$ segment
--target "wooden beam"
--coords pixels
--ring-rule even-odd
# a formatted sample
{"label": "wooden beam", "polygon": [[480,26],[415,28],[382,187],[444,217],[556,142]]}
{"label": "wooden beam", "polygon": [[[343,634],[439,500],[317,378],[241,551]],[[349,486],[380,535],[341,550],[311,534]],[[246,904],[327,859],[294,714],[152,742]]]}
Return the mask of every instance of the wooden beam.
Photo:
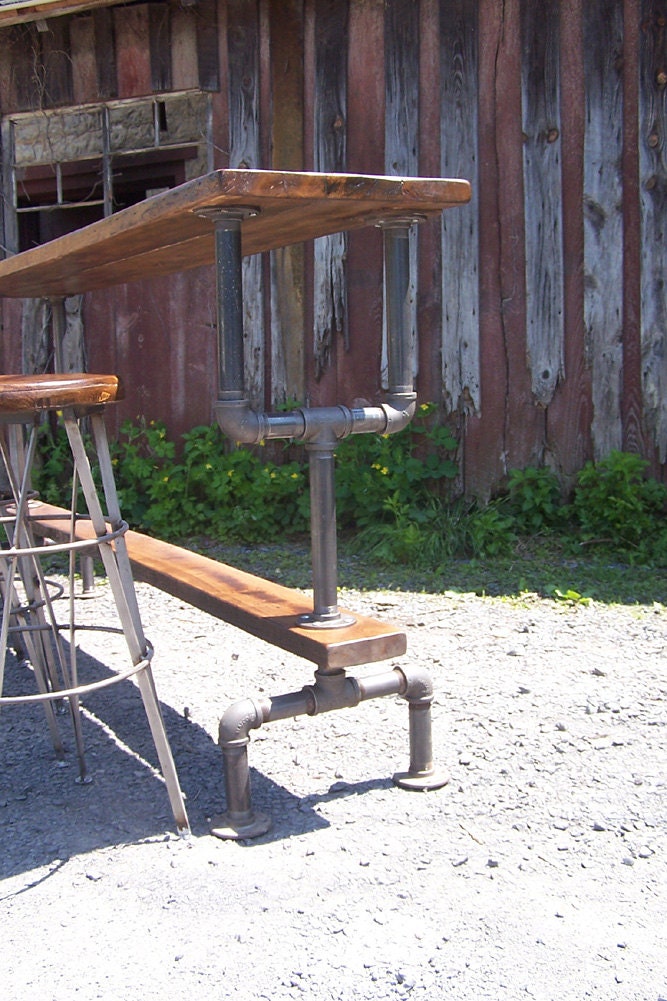
{"label": "wooden beam", "polygon": [[0,6],[0,28],[12,25],[35,21],[119,4],[119,0],[15,0],[15,2],[3,2]]}

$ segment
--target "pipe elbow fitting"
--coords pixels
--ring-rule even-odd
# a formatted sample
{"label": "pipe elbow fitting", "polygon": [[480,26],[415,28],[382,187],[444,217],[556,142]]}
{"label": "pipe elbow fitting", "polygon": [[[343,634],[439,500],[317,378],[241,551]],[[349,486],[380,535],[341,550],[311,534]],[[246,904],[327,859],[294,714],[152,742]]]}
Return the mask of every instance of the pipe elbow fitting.
{"label": "pipe elbow fitting", "polygon": [[410,422],[414,415],[416,407],[416,393],[390,393],[381,405],[386,421],[385,434],[394,434],[404,429]]}
{"label": "pipe elbow fitting", "polygon": [[265,714],[262,705],[249,698],[234,703],[226,710],[219,723],[219,746],[225,746],[248,743],[249,738],[249,731],[260,727],[265,721]]}
{"label": "pipe elbow fitting", "polygon": [[223,433],[233,441],[245,444],[259,444],[267,435],[268,428],[266,424],[265,415],[259,414],[252,410],[247,400],[241,398],[232,400],[218,400],[214,408],[215,418]]}
{"label": "pipe elbow fitting", "polygon": [[405,680],[405,688],[401,693],[402,697],[411,703],[420,703],[426,705],[430,705],[433,699],[434,692],[432,679],[430,673],[420,666],[407,668],[402,666],[395,669],[401,673]]}

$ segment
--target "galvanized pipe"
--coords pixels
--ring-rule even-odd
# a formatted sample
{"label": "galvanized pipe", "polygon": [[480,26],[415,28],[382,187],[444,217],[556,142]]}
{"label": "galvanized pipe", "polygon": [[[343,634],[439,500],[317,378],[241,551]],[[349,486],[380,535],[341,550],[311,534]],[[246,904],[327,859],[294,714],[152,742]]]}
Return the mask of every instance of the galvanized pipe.
{"label": "galvanized pipe", "polygon": [[222,397],[229,393],[231,399],[243,394],[244,380],[242,258],[241,249],[241,218],[225,217],[217,220],[215,225],[217,310],[218,314],[218,355],[219,389]]}
{"label": "galvanized pipe", "polygon": [[248,754],[249,732],[263,724],[304,714],[312,716],[354,706],[369,699],[399,694],[409,703],[410,761],[408,771],[393,775],[395,784],[405,789],[418,790],[436,789],[446,784],[450,777],[433,766],[430,710],[433,696],[433,687],[429,673],[420,668],[396,668],[360,679],[347,676],[343,670],[331,673],[316,671],[314,684],[304,687],[301,691],[259,700],[245,699],[230,706],[220,721],[219,740],[223,754],[227,810],[225,814],[212,820],[212,834],[224,839],[252,838],[268,832],[271,825],[270,817],[252,809]]}
{"label": "galvanized pipe", "polygon": [[315,628],[343,627],[355,621],[352,617],[340,613],[337,603],[337,558],[334,459],[334,450],[339,440],[356,433],[394,433],[407,426],[414,413],[417,398],[413,388],[413,350],[410,340],[410,266],[409,233],[414,219],[391,220],[382,225],[385,263],[384,277],[387,323],[389,388],[385,402],[379,405],[351,409],[343,405],[313,408],[300,408],[286,414],[257,413],[245,397],[244,384],[242,276],[241,220],[253,209],[236,208],[229,210],[205,209],[199,214],[214,221],[216,246],[216,277],[219,349],[219,396],[215,407],[216,421],[230,440],[253,445],[272,438],[287,438],[306,444],[309,454],[311,509],[311,553],[314,600],[312,613],[300,617],[300,624]]}
{"label": "galvanized pipe", "polygon": [[433,698],[433,687],[431,678],[428,672],[418,667],[403,671],[406,683],[403,695],[409,705],[409,725],[410,759],[408,771],[394,774],[393,780],[396,785],[404,789],[425,791],[440,788],[448,783],[449,777],[445,771],[434,766],[432,748],[432,730],[431,709]]}
{"label": "galvanized pipe", "polygon": [[340,612],[337,603],[337,545],[334,452],[336,442],[332,435],[330,440],[322,440],[321,438],[307,445],[309,461],[311,552],[313,595],[313,612],[299,617],[299,623],[313,627],[341,627],[350,625],[355,621],[354,617]]}
{"label": "galvanized pipe", "polygon": [[385,301],[387,324],[388,372],[389,394],[394,395],[413,394],[414,368],[413,350],[410,341],[410,268],[409,237],[412,220],[397,220],[383,225]]}

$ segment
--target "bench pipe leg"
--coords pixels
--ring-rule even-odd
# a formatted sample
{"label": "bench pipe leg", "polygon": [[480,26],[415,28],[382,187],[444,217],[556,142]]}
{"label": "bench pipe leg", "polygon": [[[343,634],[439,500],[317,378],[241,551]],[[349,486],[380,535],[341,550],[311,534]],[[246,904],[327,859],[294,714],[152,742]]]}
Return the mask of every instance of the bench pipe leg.
{"label": "bench pipe leg", "polygon": [[219,742],[223,755],[227,809],[224,814],[212,819],[210,832],[221,839],[246,839],[260,836],[271,828],[271,820],[267,815],[252,809],[248,755],[249,733],[266,723],[303,715],[315,716],[322,713],[355,706],[370,699],[392,695],[401,695],[409,704],[410,765],[407,771],[394,775],[394,782],[402,788],[416,790],[436,789],[446,784],[449,777],[433,767],[430,711],[433,695],[432,683],[427,671],[394,669],[360,679],[349,677],[342,671],[331,673],[315,672],[315,683],[304,687],[301,691],[257,700],[249,698],[232,704],[221,718],[219,728]]}

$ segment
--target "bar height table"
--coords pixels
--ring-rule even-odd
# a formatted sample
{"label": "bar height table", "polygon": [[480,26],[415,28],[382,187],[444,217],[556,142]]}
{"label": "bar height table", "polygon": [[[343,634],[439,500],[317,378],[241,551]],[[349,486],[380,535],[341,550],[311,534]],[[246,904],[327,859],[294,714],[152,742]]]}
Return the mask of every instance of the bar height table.
{"label": "bar height table", "polygon": [[[57,301],[74,294],[214,264],[216,275],[219,392],[214,410],[221,429],[234,441],[251,445],[270,438],[288,438],[306,445],[310,467],[313,609],[299,619],[298,626],[317,630],[346,628],[355,618],[338,610],[334,466],[334,451],[339,441],[351,433],[391,433],[406,427],[414,412],[416,400],[409,332],[409,233],[411,226],[470,200],[470,185],[465,180],[245,170],[217,170],[75,232],[0,262],[0,295],[18,297],[47,297]],[[383,232],[389,387],[382,404],[355,408],[340,404],[276,414],[255,411],[246,395],[244,381],[242,256],[365,226],[379,226]],[[411,713],[411,745],[423,745],[423,759],[430,752],[430,716],[427,726],[422,713]],[[247,769],[246,763],[231,795],[239,805],[236,814],[250,813],[249,798],[243,790]],[[402,783],[411,788],[437,788],[436,777],[407,773]],[[318,671],[318,685],[326,682],[332,709],[334,672]],[[293,699],[277,719],[303,710],[301,701]],[[369,697],[390,692],[383,681]]]}
{"label": "bar height table", "polygon": [[[410,276],[407,234],[411,225],[470,199],[470,186],[465,180],[220,169],[56,240],[0,262],[0,295],[17,297],[38,296],[61,300],[68,295],[216,263],[219,361],[219,392],[215,410],[221,429],[235,441],[250,444],[270,438],[288,438],[305,443],[309,456],[311,492],[311,530],[314,598],[312,615],[303,621],[316,628],[342,626],[350,621],[337,611],[337,592],[333,452],[339,440],[351,433],[370,432],[391,433],[405,427],[414,412],[415,400],[407,324],[407,300]],[[253,411],[244,390],[242,257],[337,232],[367,226],[381,226],[384,235],[385,289],[388,335],[389,391],[380,407],[349,408],[343,405],[295,410],[290,414],[266,414]]]}

